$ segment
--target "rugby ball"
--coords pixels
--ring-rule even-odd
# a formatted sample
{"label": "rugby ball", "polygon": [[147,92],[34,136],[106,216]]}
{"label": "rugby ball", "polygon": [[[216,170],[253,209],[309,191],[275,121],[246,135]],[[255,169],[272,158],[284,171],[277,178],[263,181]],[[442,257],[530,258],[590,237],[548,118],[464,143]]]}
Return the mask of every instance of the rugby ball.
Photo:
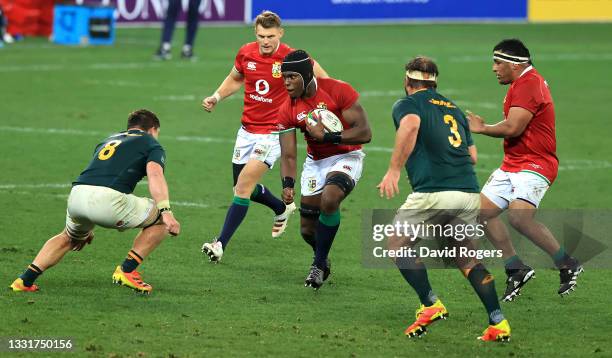
{"label": "rugby ball", "polygon": [[332,112],[326,109],[322,109],[318,108],[311,111],[307,116],[307,120],[310,125],[316,125],[318,120],[320,120],[326,132],[330,133],[333,132],[340,132],[344,130],[343,125],[339,118]]}

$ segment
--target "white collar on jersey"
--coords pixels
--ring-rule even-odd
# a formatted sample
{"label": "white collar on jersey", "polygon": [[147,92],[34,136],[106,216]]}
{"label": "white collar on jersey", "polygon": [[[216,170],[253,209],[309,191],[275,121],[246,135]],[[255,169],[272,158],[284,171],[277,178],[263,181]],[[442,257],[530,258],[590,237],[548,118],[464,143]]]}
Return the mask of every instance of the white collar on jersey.
{"label": "white collar on jersey", "polygon": [[520,75],[519,78],[521,77],[529,71],[533,69],[533,66],[531,65],[526,68],[524,70]]}

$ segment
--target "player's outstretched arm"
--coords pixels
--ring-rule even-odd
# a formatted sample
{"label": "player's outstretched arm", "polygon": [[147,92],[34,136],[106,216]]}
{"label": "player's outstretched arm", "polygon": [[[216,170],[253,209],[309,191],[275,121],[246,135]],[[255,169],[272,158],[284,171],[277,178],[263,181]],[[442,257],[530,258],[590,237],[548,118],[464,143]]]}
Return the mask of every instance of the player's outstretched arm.
{"label": "player's outstretched arm", "polygon": [[366,112],[359,102],[355,102],[351,107],[343,111],[342,114],[345,120],[350,126],[350,128],[342,131],[340,144],[363,144],[371,142],[372,135]]}
{"label": "player's outstretched arm", "polygon": [[400,125],[397,131],[395,141],[394,148],[391,157],[388,170],[383,178],[377,187],[381,197],[386,196],[388,200],[400,192],[398,184],[402,169],[414,149],[420,126],[420,117],[415,114],[409,114],[400,119]]}
{"label": "player's outstretched arm", "polygon": [[315,77],[318,78],[328,78],[330,77],[328,73],[323,69],[317,61],[314,61],[313,69]]}
{"label": "player's outstretched arm", "polygon": [[211,112],[216,105],[223,99],[235,93],[240,89],[242,85],[244,80],[244,76],[233,67],[229,74],[224,80],[214,94],[205,98],[202,102],[202,106],[207,112]]}
{"label": "player's outstretched arm", "polygon": [[[158,208],[163,207],[169,209],[169,194],[167,185],[161,165],[153,161],[149,161],[146,167],[149,189],[151,196],[157,204]],[[169,233],[174,236],[178,235],[180,232],[180,223],[174,218],[173,213],[169,210],[164,210],[162,213],[162,219]]]}
{"label": "player's outstretched arm", "polygon": [[292,185],[288,185],[292,182],[295,183],[296,172],[297,150],[297,146],[295,128],[281,132],[279,135],[281,151],[281,179],[283,183],[283,189],[282,198],[286,203],[290,203],[294,201],[294,190]]}
{"label": "player's outstretched arm", "polygon": [[466,112],[471,133],[480,133],[488,136],[502,138],[510,138],[520,136],[533,117],[533,114],[528,110],[521,107],[510,107],[507,118],[493,125],[487,125],[482,117],[467,110]]}

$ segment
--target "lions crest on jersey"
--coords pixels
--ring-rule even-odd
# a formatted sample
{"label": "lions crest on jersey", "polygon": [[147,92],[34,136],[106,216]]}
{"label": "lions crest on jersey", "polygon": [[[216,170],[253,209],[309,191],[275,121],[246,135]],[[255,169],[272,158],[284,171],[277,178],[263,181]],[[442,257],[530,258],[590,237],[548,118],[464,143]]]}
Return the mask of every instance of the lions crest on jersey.
{"label": "lions crest on jersey", "polygon": [[309,178],[308,178],[307,182],[308,184],[308,188],[311,190],[315,190],[317,185],[317,181],[316,178],[311,178],[313,177]]}
{"label": "lions crest on jersey", "polygon": [[325,102],[321,102],[317,104],[317,108],[322,109],[328,109],[327,104]]}
{"label": "lions crest on jersey", "polygon": [[282,74],[281,69],[281,62],[275,61],[272,66],[272,74],[273,78],[281,78]]}

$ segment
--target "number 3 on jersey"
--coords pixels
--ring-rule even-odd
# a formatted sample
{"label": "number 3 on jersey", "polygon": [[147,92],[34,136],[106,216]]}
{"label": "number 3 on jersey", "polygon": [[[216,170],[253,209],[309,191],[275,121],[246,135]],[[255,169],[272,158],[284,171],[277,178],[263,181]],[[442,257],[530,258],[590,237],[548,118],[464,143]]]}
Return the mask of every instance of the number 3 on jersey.
{"label": "number 3 on jersey", "polygon": [[103,148],[100,151],[98,155],[98,159],[101,160],[107,160],[112,157],[115,153],[117,147],[121,144],[121,140],[112,140],[105,144]]}
{"label": "number 3 on jersey", "polygon": [[445,123],[450,125],[450,131],[452,135],[448,137],[449,142],[452,146],[456,148],[460,146],[462,142],[462,139],[460,133],[458,132],[458,128],[457,123],[455,119],[452,115],[444,115],[443,119]]}

